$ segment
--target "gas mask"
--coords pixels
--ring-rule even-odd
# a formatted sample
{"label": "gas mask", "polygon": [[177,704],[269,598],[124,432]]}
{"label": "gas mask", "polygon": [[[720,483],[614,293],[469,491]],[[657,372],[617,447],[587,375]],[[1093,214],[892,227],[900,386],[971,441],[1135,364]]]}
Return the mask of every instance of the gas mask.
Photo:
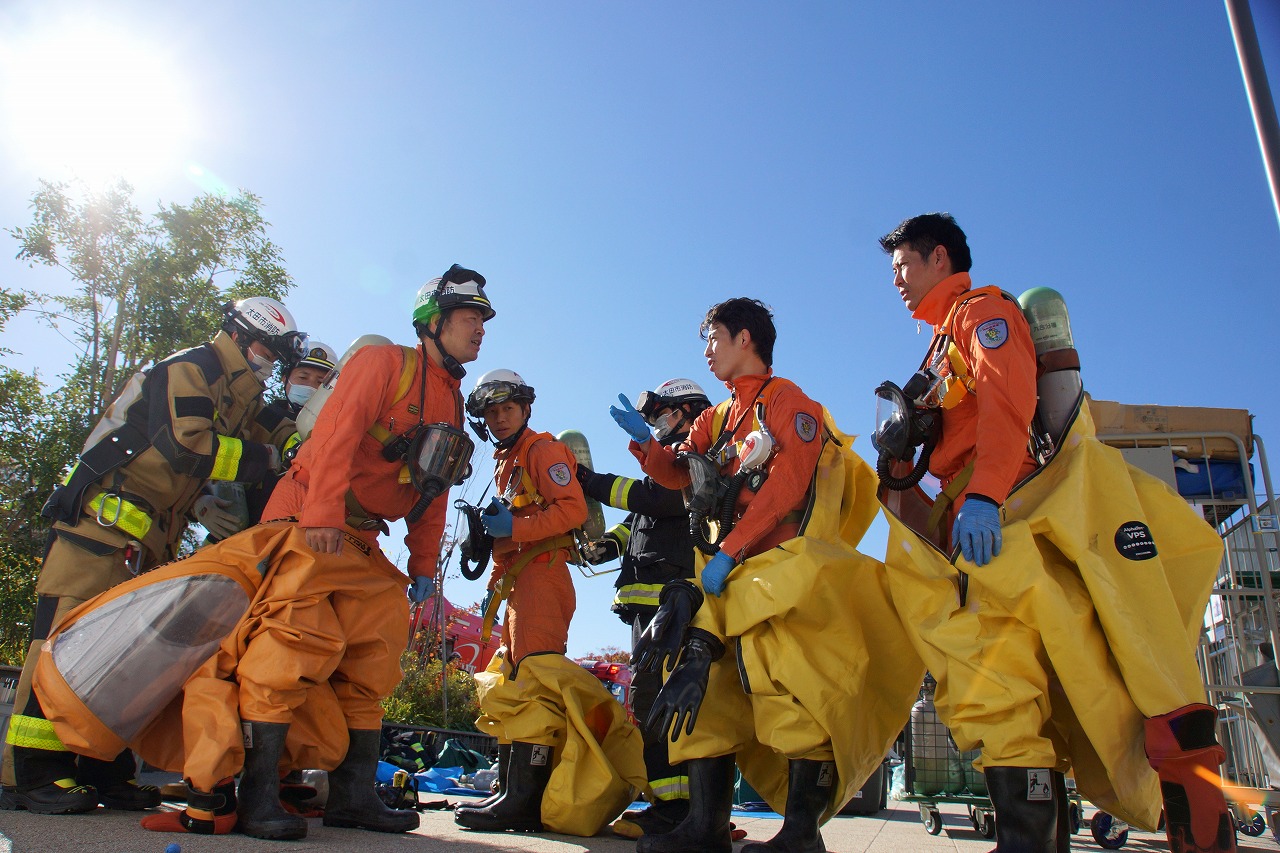
{"label": "gas mask", "polygon": [[409,446],[406,457],[412,483],[422,496],[406,517],[408,521],[415,522],[421,518],[432,501],[450,487],[463,481],[471,473],[470,461],[475,445],[462,430],[445,423],[425,424],[417,430]]}
{"label": "gas mask", "polygon": [[[892,382],[883,382],[875,391],[877,398],[876,425],[871,441],[878,451],[877,473],[885,487],[899,491],[909,489],[919,482],[927,470],[930,457],[941,431],[941,399],[947,383],[934,369],[926,367],[915,373],[902,389]],[[906,477],[896,477],[891,474],[893,462],[911,462],[916,457],[916,448],[921,448],[919,457]]]}

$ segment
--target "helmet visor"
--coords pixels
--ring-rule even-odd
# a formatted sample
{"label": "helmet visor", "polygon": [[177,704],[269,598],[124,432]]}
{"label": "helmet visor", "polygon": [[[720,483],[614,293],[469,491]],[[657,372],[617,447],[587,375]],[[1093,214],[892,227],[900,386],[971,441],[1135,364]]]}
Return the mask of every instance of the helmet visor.
{"label": "helmet visor", "polygon": [[491,406],[511,400],[528,401],[529,395],[526,386],[521,386],[514,383],[503,381],[490,381],[474,389],[468,397],[466,405],[468,414],[475,418],[482,418],[485,409]]}

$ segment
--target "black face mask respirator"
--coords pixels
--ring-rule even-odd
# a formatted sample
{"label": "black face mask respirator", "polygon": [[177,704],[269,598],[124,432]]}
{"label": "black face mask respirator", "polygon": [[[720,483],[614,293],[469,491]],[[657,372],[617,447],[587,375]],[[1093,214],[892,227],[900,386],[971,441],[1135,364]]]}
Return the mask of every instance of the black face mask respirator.
{"label": "black face mask respirator", "polygon": [[[876,470],[883,485],[892,490],[901,491],[914,487],[923,477],[927,470],[931,454],[941,434],[942,421],[940,404],[941,392],[945,390],[945,381],[932,368],[924,368],[912,376],[902,389],[892,382],[883,382],[875,390],[877,400],[876,427],[872,435],[872,444],[878,451]],[[892,476],[893,463],[908,462],[916,461],[907,476],[899,477]]]}
{"label": "black face mask respirator", "polygon": [[408,465],[412,484],[420,492],[420,497],[406,517],[408,523],[418,522],[433,500],[450,487],[465,480],[471,473],[470,459],[474,451],[474,443],[462,430],[445,423],[425,424],[414,433],[404,459]]}

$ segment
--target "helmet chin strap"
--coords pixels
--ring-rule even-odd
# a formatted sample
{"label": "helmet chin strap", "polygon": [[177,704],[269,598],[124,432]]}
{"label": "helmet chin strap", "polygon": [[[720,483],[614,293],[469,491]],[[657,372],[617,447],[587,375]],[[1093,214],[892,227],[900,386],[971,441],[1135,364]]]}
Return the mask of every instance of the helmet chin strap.
{"label": "helmet chin strap", "polygon": [[[444,349],[439,338],[438,331],[432,332],[428,326],[422,326],[422,334],[432,341],[442,358],[442,367],[455,379],[460,380],[466,375],[466,371],[460,362]],[[441,315],[440,325],[444,323],[444,314]]]}
{"label": "helmet chin strap", "polygon": [[518,429],[509,436],[503,439],[494,441],[494,444],[497,449],[508,449],[516,443],[528,426],[527,419]]}

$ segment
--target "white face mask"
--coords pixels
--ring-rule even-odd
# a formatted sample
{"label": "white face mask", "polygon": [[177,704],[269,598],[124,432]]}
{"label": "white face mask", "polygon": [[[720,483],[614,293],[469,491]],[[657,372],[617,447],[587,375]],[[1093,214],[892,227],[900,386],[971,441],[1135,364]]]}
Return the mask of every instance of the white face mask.
{"label": "white face mask", "polygon": [[291,385],[287,391],[286,396],[289,402],[299,407],[304,406],[313,395],[316,389],[310,386],[298,384],[299,385]]}
{"label": "white face mask", "polygon": [[269,381],[275,368],[276,363],[273,359],[261,357],[251,350],[246,350],[247,360],[253,371],[256,378],[265,384]]}

